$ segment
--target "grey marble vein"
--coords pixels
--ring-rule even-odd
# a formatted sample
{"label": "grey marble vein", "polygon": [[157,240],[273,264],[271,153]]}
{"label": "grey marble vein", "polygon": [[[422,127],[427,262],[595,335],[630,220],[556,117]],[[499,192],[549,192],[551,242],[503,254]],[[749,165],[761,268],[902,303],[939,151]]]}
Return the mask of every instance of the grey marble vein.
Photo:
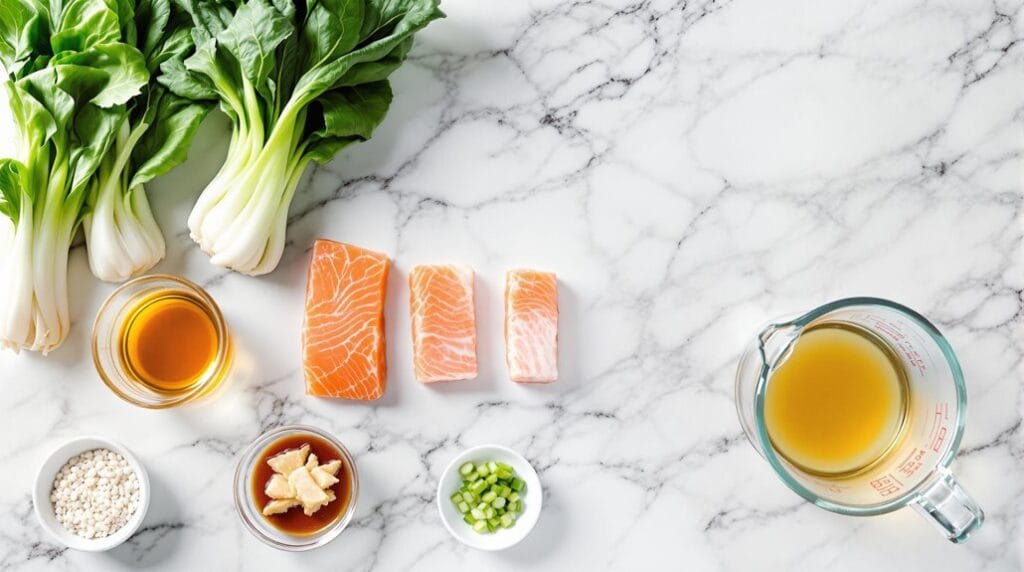
{"label": "grey marble vein", "polygon": [[[507,2],[452,0],[443,5],[449,17],[422,33],[407,65],[394,76],[395,103],[374,138],[309,171],[293,204],[282,266],[257,280],[212,267],[184,229],[189,207],[225,152],[226,121],[215,115],[205,123],[188,164],[152,185],[151,199],[168,241],[168,256],[156,270],[184,275],[206,287],[222,306],[238,347],[231,380],[213,401],[174,411],[140,411],[120,402],[95,378],[88,353],[89,323],[111,286],[92,282],[82,248],[71,253],[73,332],[65,347],[50,357],[0,355],[0,568],[6,570],[272,570],[328,568],[350,570],[633,570],[652,567],[694,570],[1019,570],[1024,564],[1024,440],[1021,435],[1024,369],[1024,41],[1024,4],[1018,0],[799,2],[631,0]],[[909,509],[871,519],[844,518],[809,505],[783,486],[742,435],[732,401],[736,360],[762,322],[849,295],[887,296],[921,311],[949,337],[968,377],[969,415],[962,450],[952,469],[987,512],[987,524],[966,546],[949,545]],[[249,536],[237,519],[230,491],[240,450],[265,430],[293,423],[310,423],[336,434],[353,452],[362,478],[358,507],[351,527],[330,546],[301,556],[276,552]],[[389,389],[379,403],[342,403],[305,397],[299,344],[305,273],[312,241],[322,236],[387,252],[394,261],[387,306]],[[36,524],[28,494],[36,464],[62,440],[88,432],[118,437],[143,458],[154,480],[154,504],[142,530],[127,544],[103,556],[71,552],[53,543]],[[544,511],[533,535],[513,550],[495,554],[472,551],[449,538],[434,507],[436,480],[450,459],[466,447],[489,442],[511,446],[531,460],[544,482]],[[476,269],[480,378],[428,388],[413,382],[405,278],[412,265],[433,262],[465,262]],[[561,380],[549,387],[519,387],[507,381],[501,336],[503,272],[516,265],[551,269],[561,277]]]}

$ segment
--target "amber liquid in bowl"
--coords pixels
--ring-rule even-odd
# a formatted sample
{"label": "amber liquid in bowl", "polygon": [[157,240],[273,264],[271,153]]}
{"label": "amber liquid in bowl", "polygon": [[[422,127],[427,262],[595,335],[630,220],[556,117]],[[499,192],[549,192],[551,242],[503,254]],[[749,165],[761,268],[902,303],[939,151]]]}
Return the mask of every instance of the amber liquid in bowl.
{"label": "amber liquid in bowl", "polygon": [[228,376],[232,360],[232,345],[229,331],[216,303],[201,287],[182,278],[169,275],[147,275],[128,281],[111,293],[98,312],[93,328],[92,343],[93,361],[101,380],[119,397],[137,406],[156,409],[173,407],[211,395]]}
{"label": "amber liquid in bowl", "polygon": [[124,368],[140,382],[159,392],[177,392],[188,388],[200,380],[217,359],[218,341],[214,319],[197,299],[180,291],[164,290],[142,296],[129,310],[120,330],[121,347],[120,356]]}
{"label": "amber liquid in bowl", "polygon": [[301,507],[294,507],[283,513],[263,517],[275,527],[283,532],[298,536],[311,535],[331,525],[345,513],[352,496],[352,469],[348,466],[345,456],[326,440],[311,434],[292,434],[271,443],[259,456],[251,479],[252,495],[259,513],[272,499],[265,494],[265,485],[275,473],[266,461],[278,454],[288,450],[301,448],[304,443],[310,445],[310,453],[316,455],[321,464],[338,459],[342,465],[337,475],[339,481],[331,487],[337,498],[310,516],[305,515]]}

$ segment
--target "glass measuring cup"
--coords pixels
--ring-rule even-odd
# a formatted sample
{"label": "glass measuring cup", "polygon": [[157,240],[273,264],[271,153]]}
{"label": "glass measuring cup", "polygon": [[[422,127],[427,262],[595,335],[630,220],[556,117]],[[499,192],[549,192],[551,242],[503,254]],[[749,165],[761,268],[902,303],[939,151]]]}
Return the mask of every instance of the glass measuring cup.
{"label": "glass measuring cup", "polygon": [[[936,327],[911,309],[887,300],[876,298],[850,298],[828,303],[792,320],[775,322],[765,327],[741,358],[736,376],[736,408],[746,436],[772,467],[783,482],[802,497],[825,509],[846,515],[865,516],[887,513],[909,505],[936,525],[946,538],[956,543],[966,540],[984,521],[983,511],[964,490],[948,468],[959,447],[966,418],[966,393],[962,371],[952,348]],[[893,450],[876,463],[849,477],[831,479],[809,473],[791,463],[773,447],[765,422],[765,395],[773,372],[787,357],[790,350],[803,331],[824,323],[846,323],[869,331],[890,347],[906,374],[910,403],[903,435]]]}

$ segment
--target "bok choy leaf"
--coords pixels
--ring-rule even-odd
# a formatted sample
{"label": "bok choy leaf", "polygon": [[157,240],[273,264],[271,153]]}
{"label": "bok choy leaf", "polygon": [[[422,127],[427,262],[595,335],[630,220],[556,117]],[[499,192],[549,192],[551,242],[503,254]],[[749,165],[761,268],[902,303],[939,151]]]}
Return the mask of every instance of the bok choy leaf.
{"label": "bok choy leaf", "polygon": [[92,177],[118,133],[125,117],[125,103],[140,93],[148,78],[145,57],[137,48],[121,41],[123,27],[131,17],[130,3],[99,0],[5,0],[0,8],[0,63],[8,75],[3,83],[16,127],[16,157],[0,160],[0,277],[0,347],[49,352],[64,340],[69,330],[67,270],[68,250],[82,217],[83,207]]}
{"label": "bok choy leaf", "polygon": [[212,105],[183,98],[173,94],[157,82],[160,65],[172,59],[185,57],[194,51],[190,17],[169,0],[137,0],[133,19],[122,24],[126,40],[136,45],[145,58],[149,83],[126,104],[126,119],[119,128],[110,151],[106,153],[90,184],[84,226],[90,267],[98,278],[108,281],[122,281],[148,270],[163,258],[165,251],[164,239],[150,208],[143,184],[166,173],[186,159],[189,146],[202,120]]}
{"label": "bok choy leaf", "polygon": [[288,208],[302,174],[311,161],[326,162],[346,146],[368,139],[387,113],[393,96],[387,77],[405,61],[416,32],[443,15],[436,0],[176,0],[192,16],[196,49],[193,55],[164,62],[159,82],[181,98],[217,102],[233,123],[233,133],[224,165],[200,196],[188,220],[190,234],[215,264],[253,275],[268,273],[278,265],[284,247]]}

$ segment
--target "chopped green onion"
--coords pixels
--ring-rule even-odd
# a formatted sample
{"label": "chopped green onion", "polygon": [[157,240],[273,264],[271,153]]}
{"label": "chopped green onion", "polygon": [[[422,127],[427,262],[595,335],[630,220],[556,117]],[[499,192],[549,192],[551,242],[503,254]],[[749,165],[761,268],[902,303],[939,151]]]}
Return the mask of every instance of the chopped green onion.
{"label": "chopped green onion", "polygon": [[475,495],[480,495],[488,487],[488,483],[482,479],[477,481],[470,486],[469,492]]}
{"label": "chopped green onion", "polygon": [[463,520],[478,533],[493,533],[499,528],[509,528],[513,526],[523,509],[523,496],[526,486],[525,482],[516,475],[514,468],[507,464],[496,461],[466,462],[460,466],[459,471],[462,478],[462,486],[450,496],[454,505],[463,516]]}

